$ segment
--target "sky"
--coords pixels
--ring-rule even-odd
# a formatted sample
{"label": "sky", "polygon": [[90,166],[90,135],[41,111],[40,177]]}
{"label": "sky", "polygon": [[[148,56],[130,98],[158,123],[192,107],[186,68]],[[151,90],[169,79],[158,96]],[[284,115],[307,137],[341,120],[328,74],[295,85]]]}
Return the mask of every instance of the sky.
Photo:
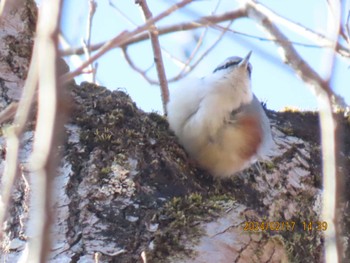
{"label": "sky", "polygon": [[[230,56],[245,56],[249,51],[253,51],[250,61],[253,67],[252,80],[253,91],[260,100],[267,103],[267,107],[274,110],[280,110],[287,106],[304,110],[317,110],[317,104],[316,99],[310,91],[310,87],[300,80],[290,68],[282,62],[275,44],[269,41],[263,41],[228,31],[221,41],[200,63],[190,74],[188,78],[201,77],[210,74],[217,65]],[[112,90],[120,88],[129,94],[141,109],[149,112],[153,111],[162,113],[162,105],[160,95],[159,86],[149,84],[127,64],[120,49],[114,49],[98,60],[97,80],[99,84]],[[93,19],[91,39],[91,43],[99,43],[111,39],[124,30],[131,30],[144,22],[140,9],[133,1],[117,0],[110,1],[129,18],[125,19],[115,8],[110,6],[108,0],[97,0],[97,9]],[[263,0],[262,3],[277,13],[324,35],[327,24],[327,1],[313,0],[304,1],[298,0]],[[184,60],[196,45],[196,41],[205,29],[198,29],[194,31],[178,32],[160,37],[167,77],[170,78],[177,75],[180,69],[173,60],[169,58],[169,54],[178,58]],[[65,37],[72,47],[80,47],[86,36],[87,26],[88,0],[66,1],[63,11],[62,29]],[[208,1],[203,0],[194,2],[158,23],[157,27],[195,20],[203,16],[222,13],[236,9],[241,1],[224,0],[218,1],[214,0]],[[345,98],[346,102],[350,105],[350,94],[349,90],[350,76],[349,60],[337,56],[332,84],[333,91]],[[148,40],[128,47],[130,55],[138,66],[144,69],[149,69],[148,75],[156,80],[156,72],[153,62],[152,46]],[[329,62],[325,59],[326,49],[299,46],[294,46],[300,54],[321,76],[325,76],[325,70]],[[245,18],[236,20],[231,27],[232,30],[255,36],[266,38],[267,36],[260,26],[253,21]],[[215,29],[208,29],[197,58],[220,36],[221,32]],[[147,1],[154,15],[158,14],[172,5],[174,1],[165,0]],[[307,44],[316,44],[280,26],[279,27],[291,40]],[[66,58],[72,70],[79,65],[79,60]],[[75,78],[78,83],[89,79],[88,74]],[[169,83],[170,90],[178,85],[185,85],[186,80],[179,83]],[[349,2],[345,11],[349,10]],[[221,26],[227,26],[225,21]],[[82,55],[80,62],[84,60]]]}

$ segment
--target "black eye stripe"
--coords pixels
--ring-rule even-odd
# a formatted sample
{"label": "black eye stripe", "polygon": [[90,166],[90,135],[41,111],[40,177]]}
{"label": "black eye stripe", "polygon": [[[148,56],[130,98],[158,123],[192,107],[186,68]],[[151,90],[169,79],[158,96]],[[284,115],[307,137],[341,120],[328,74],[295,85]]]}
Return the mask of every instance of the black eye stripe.
{"label": "black eye stripe", "polygon": [[241,60],[237,61],[232,61],[228,62],[221,66],[216,68],[213,72],[214,73],[219,70],[225,69],[229,67],[234,65],[238,65],[241,61]]}
{"label": "black eye stripe", "polygon": [[[232,66],[237,65],[243,60],[241,58],[240,60],[234,61],[230,61],[221,66],[217,67],[213,72],[214,73],[220,70],[226,69]],[[249,74],[250,77],[252,72],[252,67],[250,63],[249,64],[247,68],[247,70]]]}

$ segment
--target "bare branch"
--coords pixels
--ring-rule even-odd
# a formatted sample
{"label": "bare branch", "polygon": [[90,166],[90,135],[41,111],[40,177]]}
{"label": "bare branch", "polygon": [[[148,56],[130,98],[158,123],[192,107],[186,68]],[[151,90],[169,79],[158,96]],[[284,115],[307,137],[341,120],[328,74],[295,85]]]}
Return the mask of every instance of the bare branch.
{"label": "bare branch", "polygon": [[[325,111],[324,112],[320,111],[323,158],[323,183],[324,187],[323,196],[322,219],[329,222],[329,227],[325,235],[325,256],[326,262],[339,262],[339,255],[342,255],[342,245],[339,235],[341,232],[340,228],[338,224],[336,208],[337,191],[336,188],[336,166],[335,143],[335,121],[332,116]],[[334,43],[339,43],[341,24],[341,8],[340,1],[334,0],[328,0],[328,12],[327,35],[332,39]],[[336,56],[336,51],[337,45],[334,44],[331,51],[328,55],[327,71],[326,80],[329,84],[333,75],[334,77],[334,64]],[[329,103],[331,108],[331,102],[333,97],[329,97],[330,102]]]}
{"label": "bare branch", "polygon": [[[95,12],[96,12],[97,4],[95,1],[96,0],[89,0],[89,10],[87,28],[86,37],[84,41],[83,42],[83,47],[85,55],[87,60],[89,60],[91,56],[91,52],[90,48],[91,44],[91,39],[92,23]],[[89,66],[89,71],[91,72],[90,77],[91,75],[90,82],[91,82],[95,83],[96,77],[96,73],[93,66],[93,64],[92,62]]]}
{"label": "bare branch", "polygon": [[113,0],[109,0],[109,4],[117,13],[119,15],[123,18],[124,18],[127,23],[133,26],[136,26],[136,23],[135,23],[121,10],[111,1]]}
{"label": "bare branch", "polygon": [[[182,23],[164,27],[158,27],[158,35],[162,35],[180,31],[190,30],[202,27],[210,26],[214,28],[221,28],[218,23],[244,17],[245,13],[243,9],[237,9],[239,10],[232,11],[219,15],[206,16],[194,21],[190,22]],[[276,14],[272,11],[268,10],[271,14],[275,22],[281,24],[285,26],[291,30],[301,35],[314,42],[316,45],[307,44],[303,43],[291,42],[299,45],[310,47],[324,47],[331,48],[334,43],[330,40],[321,34],[313,31],[280,16]],[[148,39],[149,37],[147,33],[143,33],[134,37],[127,41],[126,41],[125,45],[129,45],[143,41]],[[63,56],[66,56],[74,54],[83,54],[83,48],[77,48],[62,51],[59,53]],[[350,57],[350,49],[345,47],[338,43],[336,47],[338,53],[344,56]],[[232,32],[250,37],[257,38],[261,40],[270,41],[277,41],[279,40],[266,39],[252,36],[242,33],[236,31],[232,31]],[[91,50],[93,51],[97,50],[105,44],[103,43],[91,45]]]}
{"label": "bare branch", "polygon": [[0,113],[0,124],[2,124],[4,122],[8,121],[14,117],[18,108],[18,104],[17,102],[13,102],[8,106],[1,112]]}
{"label": "bare branch", "polygon": [[[216,25],[218,23],[244,17],[245,13],[243,9],[237,9],[239,10],[232,11],[219,15],[206,16],[194,21],[172,25],[171,26],[161,27],[158,28],[158,35],[162,35],[180,31],[185,31],[203,27],[212,26]],[[147,32],[145,32],[131,38],[126,41],[123,45],[129,45],[133,44],[149,39],[149,36]],[[76,49],[71,49],[60,51],[60,56],[68,56],[74,54],[84,54],[83,48],[78,48]],[[106,44],[104,43],[106,42],[97,44],[91,46],[91,51],[95,51],[99,49]]]}
{"label": "bare branch", "polygon": [[176,81],[184,77],[185,76],[195,68],[195,66],[189,66],[193,60],[195,56],[198,52],[203,43],[203,41],[205,37],[207,34],[209,28],[205,28],[202,33],[197,42],[196,45],[187,59],[183,65],[181,70],[180,71],[176,76],[168,80],[170,82]]}
{"label": "bare branch", "polygon": [[[188,75],[205,57],[206,56],[211,52],[222,39],[225,34],[233,22],[233,19],[223,31],[214,43],[200,56],[195,63],[191,65],[189,69],[184,73],[183,69],[178,75],[168,81],[171,82],[176,81]],[[188,67],[188,65],[185,66]]]}
{"label": "bare branch", "polygon": [[95,12],[96,12],[97,4],[95,0],[89,0],[89,9],[88,20],[86,36],[86,43],[89,48],[91,44],[91,37],[92,23]]}
{"label": "bare branch", "polygon": [[[15,178],[17,174],[19,165],[18,160],[18,155],[20,142],[20,138],[28,118],[31,106],[33,102],[36,88],[38,83],[37,64],[37,59],[34,54],[38,54],[38,50],[36,45],[34,45],[32,62],[29,69],[27,79],[24,86],[21,98],[19,104],[18,109],[15,116],[14,123],[11,127],[6,130],[7,144],[7,150],[4,173],[2,178],[1,191],[0,210],[0,225],[2,226],[7,212],[9,203],[11,190],[13,186]],[[0,229],[0,239],[2,234],[2,227]]]}
{"label": "bare branch", "polygon": [[[329,82],[322,79],[299,55],[291,44],[287,42],[287,38],[282,33],[273,22],[275,22],[275,15],[265,7],[252,0],[247,0],[247,13],[249,17],[255,20],[264,27],[269,34],[276,39],[282,40],[282,42],[276,42],[279,46],[285,62],[291,66],[299,77],[309,84],[312,90],[317,96],[320,114],[321,136],[322,146],[323,168],[324,191],[323,210],[322,219],[326,221],[329,227],[326,234],[326,257],[327,262],[338,262],[338,256],[336,248],[335,215],[335,182],[336,178],[335,169],[335,121],[333,118],[331,103],[332,92],[329,86]],[[330,41],[334,48],[338,45],[335,41]],[[330,257],[333,260],[329,261]]]}
{"label": "bare branch", "polygon": [[[257,36],[255,35],[249,34],[235,30],[231,29],[227,29],[228,32],[231,32],[237,35],[240,35],[249,38],[267,42],[282,42],[281,40],[264,37]],[[330,47],[314,44],[310,44],[294,41],[288,39],[288,43],[290,43],[294,45],[306,47],[311,48],[328,48]],[[224,29],[223,27],[219,25],[211,26],[217,30],[218,29]]]}
{"label": "bare branch", "polygon": [[[168,78],[168,82],[174,82],[179,80],[185,77],[198,66],[198,65],[216,46],[222,39],[225,34],[228,30],[231,25],[232,25],[233,21],[231,21],[226,28],[223,29],[223,31],[215,42],[197,59],[195,63],[193,63],[190,67],[189,65],[192,61],[194,55],[191,54],[188,60],[184,63],[183,62],[182,68],[179,73],[175,76],[169,79]],[[159,85],[159,82],[147,76],[147,70],[143,70],[140,68],[136,66],[136,65],[132,60],[127,51],[127,47],[122,47],[122,51],[125,59],[128,63],[130,67],[142,76],[147,82],[151,84],[155,84]],[[196,52],[201,43],[200,39],[192,53]]]}
{"label": "bare branch", "polygon": [[128,53],[127,48],[128,47],[122,47],[122,52],[124,56],[125,59],[131,68],[138,73],[149,83],[153,85],[155,85],[159,84],[159,82],[152,79],[148,77],[146,73],[147,71],[143,70],[135,65],[135,64],[132,60]]}
{"label": "bare branch", "polygon": [[[76,67],[80,66],[84,61],[79,55],[73,55],[68,59],[70,59],[70,63]],[[59,34],[59,42],[60,46],[62,46],[66,48],[70,48],[71,47],[68,41],[65,37],[61,31]],[[91,70],[87,69],[86,68],[86,72],[82,72],[88,74],[91,73]],[[87,82],[88,78],[88,77],[84,77],[84,78]],[[86,47],[87,46],[82,47],[85,49]]]}
{"label": "bare branch", "polygon": [[64,75],[60,78],[60,83],[65,83],[69,81],[81,73],[84,68],[110,50],[116,47],[119,47],[123,45],[133,37],[149,29],[151,26],[153,24],[167,16],[186,5],[193,1],[191,0],[184,0],[180,2],[170,7],[170,8],[153,18],[148,20],[146,23],[138,27],[134,30],[130,32],[124,31],[117,36],[111,40],[102,45],[102,46],[89,60],[85,61],[82,65],[72,72],[68,73]]}
{"label": "bare branch", "polygon": [[[46,0],[41,3],[37,28],[37,35],[36,44],[37,48],[35,53],[37,61],[39,91],[38,96],[38,111],[33,149],[30,161],[31,170],[33,173],[33,187],[36,187],[32,192],[32,206],[30,218],[31,218],[29,227],[34,235],[31,236],[28,246],[29,250],[27,261],[32,262],[45,262],[50,248],[51,198],[51,179],[56,170],[56,158],[55,147],[58,143],[58,138],[62,128],[63,124],[58,112],[58,104],[61,99],[59,90],[57,86],[57,71],[56,67],[59,25],[61,7],[62,1],[54,1]],[[50,17],[49,22],[46,17]],[[65,110],[60,109],[60,113]]]}
{"label": "bare branch", "polygon": [[[155,24],[152,24],[149,29],[149,33],[152,45],[153,52],[159,81],[161,90],[161,94],[163,107],[163,111],[166,116],[166,112],[167,114],[166,106],[169,100],[169,93],[168,84],[165,71],[164,68],[163,57],[162,59],[161,49],[158,37],[158,33],[157,28]],[[146,21],[152,18],[153,16],[147,4],[147,0],[139,0],[135,3],[139,4],[144,14],[145,18]]]}
{"label": "bare branch", "polygon": [[341,28],[341,34],[342,36],[348,44],[350,47],[350,12],[349,10],[346,21],[343,28]]}
{"label": "bare branch", "polygon": [[247,13],[249,17],[258,22],[264,27],[271,36],[273,38],[277,40],[276,43],[281,49],[284,61],[292,67],[295,71],[306,83],[310,84],[313,89],[314,93],[318,95],[325,92],[329,95],[332,95],[332,91],[328,85],[307,63],[300,57],[295,49],[288,39],[275,25],[269,16],[269,12],[266,12],[266,7],[251,0],[247,0]]}
{"label": "bare branch", "polygon": [[[144,70],[136,66],[132,59],[131,58],[128,53],[127,46],[123,47],[122,48],[122,52],[126,61],[127,61],[130,67],[138,73],[150,84],[155,85],[159,85],[159,81],[152,79],[151,78],[147,76],[147,72],[149,69]],[[111,0],[109,0],[109,3],[113,9],[114,10],[126,20],[128,24],[132,25],[133,26],[137,26],[137,24],[132,21],[126,14],[115,5],[113,3]],[[161,45],[161,49],[164,54],[165,55],[173,61],[176,65],[180,64],[180,67],[184,67],[185,63],[179,59],[175,57],[172,53],[167,50],[162,46]],[[153,63],[151,67],[155,64]]]}
{"label": "bare branch", "polygon": [[315,43],[324,47],[333,48],[331,47],[336,46],[336,51],[343,56],[350,57],[350,50],[339,43],[335,40],[332,40],[323,35],[305,27],[297,23],[291,21],[277,14],[263,5],[259,3],[259,8],[261,12],[268,16],[272,23],[279,24],[284,26],[290,30],[306,38]]}

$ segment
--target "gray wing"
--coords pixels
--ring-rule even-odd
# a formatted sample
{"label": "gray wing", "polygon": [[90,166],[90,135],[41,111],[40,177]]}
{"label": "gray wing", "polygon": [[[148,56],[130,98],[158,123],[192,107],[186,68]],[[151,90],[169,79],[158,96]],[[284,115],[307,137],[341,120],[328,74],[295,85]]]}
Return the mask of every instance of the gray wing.
{"label": "gray wing", "polygon": [[253,99],[251,103],[241,105],[238,109],[231,112],[230,120],[234,122],[237,118],[237,116],[244,115],[244,114],[255,115],[255,114],[259,116],[261,128],[263,132],[263,141],[261,146],[259,150],[259,155],[263,155],[267,154],[274,143],[273,142],[271,131],[270,123],[268,118],[260,102],[255,95],[253,95]]}

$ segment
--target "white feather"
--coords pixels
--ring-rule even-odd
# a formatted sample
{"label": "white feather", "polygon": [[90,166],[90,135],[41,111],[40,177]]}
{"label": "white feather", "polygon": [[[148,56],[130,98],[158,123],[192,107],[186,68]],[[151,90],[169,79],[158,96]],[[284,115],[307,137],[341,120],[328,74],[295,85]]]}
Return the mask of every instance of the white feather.
{"label": "white feather", "polygon": [[[243,66],[236,65],[218,70],[206,77],[201,79],[193,79],[184,81],[180,87],[171,91],[170,100],[167,106],[169,124],[181,143],[188,152],[194,158],[203,166],[209,170],[215,175],[222,176],[228,176],[237,171],[243,168],[249,164],[251,160],[242,160],[237,157],[237,152],[244,147],[244,141],[240,141],[242,131],[235,130],[234,126],[226,124],[230,121],[232,125],[231,113],[246,104],[252,103],[254,95],[251,90],[251,83],[249,74],[247,69],[247,65]],[[254,104],[254,109],[263,111],[260,104],[258,109]],[[270,132],[269,122],[268,127],[267,132]],[[261,117],[258,111],[256,116]],[[264,112],[262,114],[266,117]]]}

